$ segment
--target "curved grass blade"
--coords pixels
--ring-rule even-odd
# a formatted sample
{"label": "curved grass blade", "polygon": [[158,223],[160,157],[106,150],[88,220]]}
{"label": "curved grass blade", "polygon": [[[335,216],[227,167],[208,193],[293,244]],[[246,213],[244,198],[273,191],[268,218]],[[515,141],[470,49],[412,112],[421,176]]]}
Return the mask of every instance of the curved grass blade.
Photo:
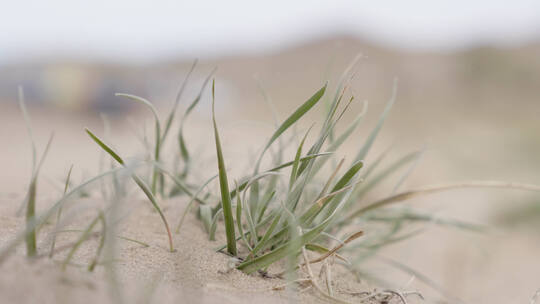
{"label": "curved grass blade", "polygon": [[212,117],[215,137],[216,151],[218,162],[219,179],[221,194],[221,206],[223,210],[227,242],[227,250],[231,255],[236,256],[237,254],[235,233],[234,222],[232,214],[231,200],[225,164],[222,151],[217,124],[215,118],[215,79],[212,84]]}
{"label": "curved grass blade", "polygon": [[[163,222],[167,232],[169,240],[169,247],[171,252],[175,251],[174,250],[172,235],[167,220],[158,204],[156,199],[148,185],[134,173],[132,173],[131,176],[134,181],[145,194],[152,204],[160,216]],[[125,166],[123,159],[100,139],[95,135],[87,128],[85,130],[92,139],[102,148],[114,158],[118,162],[122,165]]]}
{"label": "curved grass blade", "polygon": [[[120,93],[116,93],[115,96],[124,97],[137,102],[141,103],[151,110],[155,120],[155,137],[154,158],[155,162],[159,162],[160,158],[161,134],[161,129],[159,117],[158,113],[156,109],[152,103],[145,99],[141,97],[129,94]],[[159,177],[158,171],[154,167],[152,176],[151,189],[153,195],[157,194],[156,193],[157,184]]]}

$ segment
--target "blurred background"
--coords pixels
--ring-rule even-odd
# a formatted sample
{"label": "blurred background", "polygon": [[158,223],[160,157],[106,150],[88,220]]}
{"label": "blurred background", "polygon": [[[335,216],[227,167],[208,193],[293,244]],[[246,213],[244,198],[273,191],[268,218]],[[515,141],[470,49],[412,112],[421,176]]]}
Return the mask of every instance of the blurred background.
{"label": "blurred background", "polygon": [[[397,102],[368,161],[391,145],[394,159],[406,152],[426,146],[426,153],[403,188],[412,188],[428,184],[467,180],[504,180],[540,184],[540,0],[478,1],[228,1],[22,1],[5,2],[0,13],[0,164],[0,195],[14,197],[24,192],[31,168],[29,138],[17,102],[17,86],[22,85],[40,152],[52,130],[56,138],[44,169],[44,189],[53,188],[73,162],[80,178],[94,174],[100,153],[83,132],[85,125],[103,133],[102,114],[109,118],[110,136],[125,154],[141,148],[136,135],[151,125],[151,116],[141,107],[113,95],[118,92],[140,95],[154,102],[163,113],[171,108],[181,83],[196,57],[200,60],[180,107],[184,107],[196,96],[204,79],[215,66],[218,118],[223,128],[226,155],[245,169],[245,159],[258,150],[260,139],[271,134],[273,122],[263,91],[271,98],[281,119],[330,79],[331,89],[354,56],[361,54],[350,89],[358,100],[368,100],[370,109],[355,142],[348,142],[345,151],[359,148],[391,94],[394,77],[399,79]],[[414,201],[414,205],[427,211],[495,227],[489,235],[435,228],[409,241],[390,246],[384,253],[403,261],[467,303],[526,303],[540,286],[539,198],[529,193],[503,190],[465,190]],[[213,158],[210,112],[208,91],[190,121],[188,136],[209,160]],[[405,286],[411,276],[374,264],[373,271]],[[413,281],[413,287],[438,298],[427,285]],[[346,120],[352,119],[362,106],[356,102]],[[380,196],[392,187],[380,187]],[[310,121],[321,118],[314,113]]]}

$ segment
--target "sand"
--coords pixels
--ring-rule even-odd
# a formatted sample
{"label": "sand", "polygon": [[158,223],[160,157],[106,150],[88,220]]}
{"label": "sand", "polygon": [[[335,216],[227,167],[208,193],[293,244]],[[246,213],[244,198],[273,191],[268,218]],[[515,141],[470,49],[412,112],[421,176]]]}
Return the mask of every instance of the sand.
{"label": "sand", "polygon": [[[50,247],[50,233],[54,228],[54,223],[47,223],[39,234],[39,253],[44,256],[30,261],[24,256],[25,250],[23,246],[0,266],[0,303],[209,303],[328,303],[312,288],[297,294],[285,289],[271,290],[287,282],[278,278],[263,278],[260,274],[248,275],[231,267],[231,258],[214,250],[217,246],[224,243],[224,232],[218,229],[217,241],[209,241],[203,226],[192,214],[188,215],[181,232],[173,236],[177,251],[171,253],[168,249],[166,234],[158,216],[149,206],[147,201],[136,198],[124,201],[124,207],[130,209],[118,229],[117,234],[147,243],[148,247],[118,239],[115,243],[117,247],[117,255],[113,264],[117,279],[116,284],[103,266],[98,266],[94,272],[87,271],[87,265],[94,257],[98,242],[96,237],[84,244],[64,271],[61,266],[68,250],[58,251],[51,260],[47,257]],[[2,200],[1,206],[0,245],[6,244],[22,228],[23,218],[15,215],[19,200]],[[352,300],[360,298],[350,294],[356,292],[372,291],[373,286],[358,281],[344,270],[334,267],[333,285],[337,297]],[[76,205],[98,206],[103,204],[93,199],[82,199],[71,203],[77,215],[64,229],[81,229],[86,226],[95,210],[80,211]],[[175,224],[186,202],[185,198],[163,202],[166,216]],[[76,233],[63,233],[57,239],[56,249],[74,241]],[[71,212],[64,211],[69,217]]]}

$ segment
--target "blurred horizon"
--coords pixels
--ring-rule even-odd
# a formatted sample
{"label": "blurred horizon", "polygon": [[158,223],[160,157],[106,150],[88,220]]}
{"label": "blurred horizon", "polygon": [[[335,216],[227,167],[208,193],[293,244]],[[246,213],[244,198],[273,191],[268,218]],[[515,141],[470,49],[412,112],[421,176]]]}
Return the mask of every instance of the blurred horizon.
{"label": "blurred horizon", "polygon": [[426,0],[369,2],[359,1],[274,1],[269,3],[202,1],[181,2],[164,0],[150,2],[114,1],[94,1],[90,3],[62,0],[46,1],[14,1],[0,12],[0,65],[61,60],[131,64],[150,64],[191,58],[212,59],[234,56],[247,56],[276,53],[305,44],[334,37],[348,37],[377,47],[409,52],[454,52],[478,47],[517,48],[540,43],[540,2],[531,0],[501,1],[471,1],[435,2]]}

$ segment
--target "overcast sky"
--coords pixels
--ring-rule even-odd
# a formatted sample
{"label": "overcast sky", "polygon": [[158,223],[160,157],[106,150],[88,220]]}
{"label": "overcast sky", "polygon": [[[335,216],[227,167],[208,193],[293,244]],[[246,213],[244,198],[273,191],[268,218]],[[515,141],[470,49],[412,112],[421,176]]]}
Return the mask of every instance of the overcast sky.
{"label": "overcast sky", "polygon": [[352,34],[392,46],[422,49],[440,49],[460,47],[481,43],[513,44],[526,42],[532,39],[540,40],[540,0],[468,0],[440,1],[436,0],[370,1],[320,1],[316,0],[296,1],[241,1],[225,0],[221,1],[181,0],[172,1],[100,0],[87,1],[69,0],[1,0],[0,19],[0,61],[22,60],[39,56],[64,55],[79,57],[93,57],[120,60],[146,60],[159,59],[168,56],[194,56],[203,57],[238,52],[269,51],[331,33],[343,33]]}

